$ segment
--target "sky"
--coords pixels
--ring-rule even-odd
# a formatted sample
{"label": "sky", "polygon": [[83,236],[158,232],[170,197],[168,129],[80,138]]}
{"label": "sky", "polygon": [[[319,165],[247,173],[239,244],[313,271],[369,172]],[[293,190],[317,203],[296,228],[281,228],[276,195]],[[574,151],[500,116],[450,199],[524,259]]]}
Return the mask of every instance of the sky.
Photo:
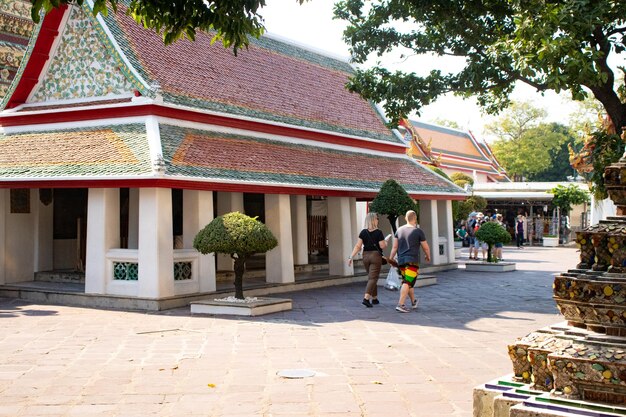
{"label": "sky", "polygon": [[[342,34],[346,25],[344,21],[333,20],[333,6],[336,0],[310,0],[301,5],[295,0],[266,0],[267,5],[260,11],[265,20],[265,26],[268,33],[282,37],[314,49],[349,60],[349,49],[342,39]],[[458,97],[448,96],[439,99],[434,103],[423,108],[419,120],[432,122],[438,119],[455,121],[463,129],[469,129],[477,136],[489,141],[494,140],[484,131],[484,126],[494,120],[494,116],[484,115],[474,99],[464,100]],[[529,86],[519,85],[512,96],[512,100],[529,101],[537,107],[544,107],[548,113],[547,121],[567,123],[570,114],[574,108],[570,101],[551,92],[543,96],[534,92]],[[411,62],[402,62],[398,60],[382,61],[387,66],[401,65],[405,71],[413,65],[417,68],[441,67],[449,64],[441,59],[418,57]]]}

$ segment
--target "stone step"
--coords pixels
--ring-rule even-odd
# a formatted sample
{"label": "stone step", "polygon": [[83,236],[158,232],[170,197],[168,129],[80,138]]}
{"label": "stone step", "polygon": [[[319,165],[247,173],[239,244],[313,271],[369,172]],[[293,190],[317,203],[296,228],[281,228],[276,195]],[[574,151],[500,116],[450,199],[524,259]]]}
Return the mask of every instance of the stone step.
{"label": "stone step", "polygon": [[[294,271],[296,274],[301,273],[312,272],[321,270],[328,269],[328,264],[322,263],[318,264],[294,265]],[[266,273],[265,268],[256,268],[254,269],[246,269],[244,276],[244,279],[249,278],[258,278],[265,277]],[[216,282],[229,282],[234,281],[234,271],[217,271],[216,276]]]}
{"label": "stone step", "polygon": [[34,281],[41,282],[73,283],[85,283],[85,276],[84,272],[77,271],[71,270],[60,270],[58,271],[44,271],[36,272],[34,276]]}

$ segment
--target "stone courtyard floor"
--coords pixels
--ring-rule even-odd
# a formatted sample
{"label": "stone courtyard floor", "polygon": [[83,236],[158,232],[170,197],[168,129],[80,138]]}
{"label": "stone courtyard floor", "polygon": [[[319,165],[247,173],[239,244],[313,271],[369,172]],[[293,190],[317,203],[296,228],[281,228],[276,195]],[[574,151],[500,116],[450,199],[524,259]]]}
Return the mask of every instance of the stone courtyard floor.
{"label": "stone courtyard floor", "polygon": [[[578,254],[575,248],[534,248],[519,249],[505,247],[504,260],[517,262],[517,271],[503,274],[467,273],[462,267],[457,271],[437,273],[438,285],[418,289],[419,310],[405,315],[394,310],[398,293],[379,288],[381,304],[368,310],[360,304],[365,284],[354,284],[279,295],[293,299],[293,311],[253,318],[191,316],[187,307],[155,313],[112,311],[37,304],[0,297],[0,416],[105,416],[109,417],[178,416],[337,416],[424,416],[472,416],[472,387],[512,372],[506,345],[536,329],[562,321],[550,294],[554,274],[576,266]],[[290,368],[316,371],[313,377],[301,379],[282,379],[276,373]]]}

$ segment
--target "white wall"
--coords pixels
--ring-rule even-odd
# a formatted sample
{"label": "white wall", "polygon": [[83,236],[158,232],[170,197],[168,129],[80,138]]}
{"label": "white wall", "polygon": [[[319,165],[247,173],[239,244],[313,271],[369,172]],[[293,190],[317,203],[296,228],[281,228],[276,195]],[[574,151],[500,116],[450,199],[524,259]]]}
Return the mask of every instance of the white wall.
{"label": "white wall", "polygon": [[19,214],[10,212],[10,192],[7,190],[5,202],[5,242],[6,246],[5,257],[5,283],[12,283],[34,280],[35,260],[34,256],[35,250],[35,214],[33,209],[39,202],[37,190],[30,190],[30,205],[31,209],[29,214]]}

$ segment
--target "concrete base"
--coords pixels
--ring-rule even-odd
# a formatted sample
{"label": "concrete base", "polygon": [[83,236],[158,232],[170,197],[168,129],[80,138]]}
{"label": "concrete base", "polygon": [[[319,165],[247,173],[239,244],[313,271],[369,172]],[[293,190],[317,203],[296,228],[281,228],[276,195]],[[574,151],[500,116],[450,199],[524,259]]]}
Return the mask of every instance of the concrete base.
{"label": "concrete base", "polygon": [[473,272],[506,272],[515,271],[516,267],[516,264],[512,262],[500,262],[496,263],[482,262],[466,262],[466,271]]}
{"label": "concrete base", "polygon": [[543,237],[543,246],[546,247],[557,247],[559,239],[556,237],[551,238],[549,237]]}
{"label": "concrete base", "polygon": [[256,316],[291,310],[292,308],[292,299],[268,298],[259,298],[254,301],[248,302],[241,302],[222,300],[203,300],[190,303],[191,309],[191,314],[229,315],[248,316]]}

